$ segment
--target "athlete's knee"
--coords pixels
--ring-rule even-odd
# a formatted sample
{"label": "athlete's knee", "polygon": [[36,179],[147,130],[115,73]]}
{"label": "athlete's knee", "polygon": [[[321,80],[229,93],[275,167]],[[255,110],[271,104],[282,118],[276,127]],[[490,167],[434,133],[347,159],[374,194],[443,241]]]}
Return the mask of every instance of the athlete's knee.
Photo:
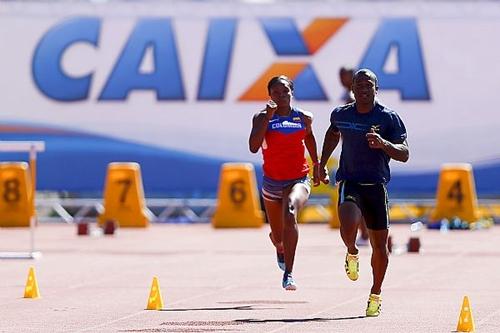
{"label": "athlete's knee", "polygon": [[340,219],[345,221],[349,223],[358,224],[363,218],[363,217],[359,208],[354,202],[344,202],[346,203],[342,203],[339,207],[339,215]]}
{"label": "athlete's knee", "polygon": [[351,215],[339,215],[340,222],[341,228],[348,230],[355,230],[357,231],[359,223],[359,221],[355,216]]}
{"label": "athlete's knee", "polygon": [[389,251],[388,250],[387,244],[383,242],[378,242],[372,246],[373,254],[381,258],[388,258]]}
{"label": "athlete's knee", "polygon": [[289,213],[295,215],[293,216],[297,216],[299,211],[302,209],[305,204],[305,200],[302,199],[302,198],[292,195],[290,196],[289,196],[287,204],[288,204],[288,211]]}
{"label": "athlete's knee", "polygon": [[291,198],[289,198],[288,201],[288,213],[294,215],[296,214],[297,210],[297,205],[295,201]]}

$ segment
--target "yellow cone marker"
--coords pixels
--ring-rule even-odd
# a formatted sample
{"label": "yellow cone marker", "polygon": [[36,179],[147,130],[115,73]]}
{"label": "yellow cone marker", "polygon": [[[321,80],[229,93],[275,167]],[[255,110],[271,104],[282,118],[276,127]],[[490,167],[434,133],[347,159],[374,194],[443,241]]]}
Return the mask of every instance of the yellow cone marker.
{"label": "yellow cone marker", "polygon": [[338,199],[339,201],[338,186],[334,189],[336,190],[331,193],[330,200],[330,207],[331,217],[329,221],[329,225],[331,229],[332,228],[336,229],[340,228],[340,223],[338,211]]}
{"label": "yellow cone marker", "polygon": [[[327,168],[331,177],[331,183],[327,184],[320,182],[320,186],[311,186],[311,196],[328,196],[331,200],[331,204],[326,207],[319,205],[307,205],[303,207],[299,214],[298,221],[300,223],[328,223],[333,228],[338,228],[339,226],[337,210],[337,188],[334,181],[335,170],[338,168],[338,161],[332,156],[327,162]],[[309,155],[307,156],[307,160],[310,166],[309,176],[312,181],[313,175],[313,163]]]}
{"label": "yellow cone marker", "polygon": [[217,228],[224,227],[262,227],[264,220],[264,214],[261,209],[258,196],[253,164],[247,163],[225,163],[222,167],[219,183],[218,196],[218,201],[212,222],[212,226]]}
{"label": "yellow cone marker", "polygon": [[472,170],[472,165],[465,163],[460,164],[444,164],[441,169],[438,183],[436,199],[436,207],[431,216],[431,220],[439,220],[443,218],[449,218],[458,217],[463,220],[473,222],[479,218],[477,198]]}
{"label": "yellow cone marker", "polygon": [[154,276],[153,280],[149,297],[148,299],[147,310],[161,310],[163,307],[163,301],[159,285],[158,278]]}
{"label": "yellow cone marker", "polygon": [[0,227],[30,227],[30,219],[34,213],[32,198],[32,187],[30,177],[28,164],[25,162],[2,162],[0,165]]}
{"label": "yellow cone marker", "polygon": [[311,205],[301,208],[303,209],[299,212],[298,223],[324,223],[328,222],[331,218],[331,211],[329,207],[325,207],[322,205]]}
{"label": "yellow cone marker", "polygon": [[36,278],[35,271],[33,267],[30,267],[24,293],[24,298],[31,298],[35,299],[41,297],[39,291],[38,284]]}
{"label": "yellow cone marker", "polygon": [[[330,196],[332,192],[336,191],[335,182],[335,170],[338,169],[338,161],[334,157],[330,157],[327,162],[326,166],[331,177],[329,184],[325,184],[320,182],[319,186],[311,186],[311,195]],[[307,155],[307,160],[309,164],[310,168],[309,175],[312,181],[313,177],[313,163],[310,157]]]}
{"label": "yellow cone marker", "polygon": [[460,313],[459,320],[457,326],[457,331],[460,332],[471,332],[475,331],[475,328],[474,321],[471,309],[469,302],[468,296],[464,296],[463,302]]}
{"label": "yellow cone marker", "polygon": [[108,164],[108,167],[104,192],[104,212],[98,218],[98,222],[100,226],[104,226],[106,222],[112,220],[116,221],[119,227],[147,227],[149,224],[149,219],[145,202],[144,191],[142,181],[140,165],[137,163],[116,162]]}

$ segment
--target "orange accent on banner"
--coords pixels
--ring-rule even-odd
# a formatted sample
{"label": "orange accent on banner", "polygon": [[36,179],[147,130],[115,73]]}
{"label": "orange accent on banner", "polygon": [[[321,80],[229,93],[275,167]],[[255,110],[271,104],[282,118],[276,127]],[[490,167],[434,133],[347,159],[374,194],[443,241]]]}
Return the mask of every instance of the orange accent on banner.
{"label": "orange accent on banner", "polygon": [[281,75],[285,75],[293,80],[299,73],[303,71],[307,64],[299,63],[274,63],[269,67],[239,99],[241,101],[265,101],[269,99],[269,96],[267,90],[267,84],[270,79],[275,76]]}
{"label": "orange accent on banner", "polygon": [[314,20],[303,32],[303,37],[310,53],[313,54],[319,49],[336,33],[337,33],[348,20],[348,18],[323,18]]}
{"label": "orange accent on banner", "polygon": [[22,126],[4,125],[0,125],[0,133],[25,133],[52,134],[65,134],[67,135],[73,133],[69,131],[48,128],[35,126]]}

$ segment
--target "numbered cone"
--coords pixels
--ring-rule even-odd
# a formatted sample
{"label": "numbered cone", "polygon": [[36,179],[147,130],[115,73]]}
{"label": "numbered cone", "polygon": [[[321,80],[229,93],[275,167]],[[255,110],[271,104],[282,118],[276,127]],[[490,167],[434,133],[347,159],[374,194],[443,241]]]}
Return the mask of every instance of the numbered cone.
{"label": "numbered cone", "polygon": [[29,169],[27,162],[4,162],[0,164],[0,227],[30,227],[30,219],[34,213],[32,198],[33,197]]}
{"label": "numbered cone", "polygon": [[472,165],[463,163],[465,164],[447,164],[443,165],[440,173],[436,197],[436,207],[431,216],[431,220],[437,221],[445,218],[450,219],[456,217],[466,221],[473,222],[479,218],[477,198],[472,170]]}
{"label": "numbered cone", "polygon": [[108,165],[104,194],[104,213],[99,216],[98,222],[101,227],[105,226],[106,222],[111,220],[115,221],[119,227],[146,227],[150,224],[145,203],[144,193],[140,168],[139,163],[117,163],[115,162]]}
{"label": "numbered cone", "polygon": [[[336,214],[337,204],[335,201],[335,205],[330,205],[326,206],[320,205],[308,205],[302,208],[299,213],[298,220],[299,223],[330,223]],[[311,195],[316,196],[326,196],[330,197],[335,196],[337,191],[335,185],[320,183],[320,185],[315,187],[311,187]],[[327,168],[331,174],[338,166],[338,162],[332,157],[327,161]],[[310,167],[309,175],[312,180],[313,174],[313,164],[311,159],[308,155],[307,160]]]}
{"label": "numbered cone", "polygon": [[249,163],[224,163],[221,169],[221,175],[219,180],[218,199],[216,210],[212,220],[212,225],[217,228],[226,227],[262,227],[264,220],[264,214],[260,206],[253,165]]}
{"label": "numbered cone", "polygon": [[329,221],[329,227],[335,229],[339,229],[340,227],[340,221],[338,211],[338,200],[339,196],[338,191],[338,187],[335,187],[335,190],[331,192],[330,201],[330,207],[331,217]]}

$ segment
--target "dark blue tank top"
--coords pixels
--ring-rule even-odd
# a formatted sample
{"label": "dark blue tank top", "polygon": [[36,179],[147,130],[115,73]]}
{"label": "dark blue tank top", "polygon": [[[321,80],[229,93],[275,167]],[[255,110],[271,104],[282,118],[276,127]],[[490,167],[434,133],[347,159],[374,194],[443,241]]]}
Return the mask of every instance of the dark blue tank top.
{"label": "dark blue tank top", "polygon": [[385,139],[393,143],[403,143],[407,137],[406,129],[400,117],[393,111],[378,103],[374,107],[370,112],[365,114],[357,112],[355,102],[335,108],[331,114],[330,119],[333,128],[337,129],[341,132],[342,140],[342,148],[339,165],[336,175],[336,181],[346,180],[361,183],[387,183],[390,179],[390,170],[389,165],[390,157],[380,149],[373,149],[368,146],[366,135],[372,128]]}

